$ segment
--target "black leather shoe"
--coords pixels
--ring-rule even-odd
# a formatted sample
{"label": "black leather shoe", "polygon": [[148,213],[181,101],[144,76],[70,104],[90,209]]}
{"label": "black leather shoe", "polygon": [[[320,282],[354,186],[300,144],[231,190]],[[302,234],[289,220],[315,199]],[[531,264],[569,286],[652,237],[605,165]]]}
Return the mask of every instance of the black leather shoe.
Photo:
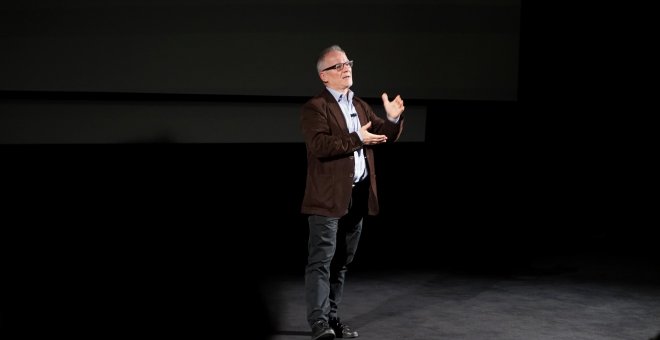
{"label": "black leather shoe", "polygon": [[353,330],[345,324],[341,323],[340,318],[330,318],[329,323],[330,327],[334,330],[337,338],[356,338],[359,336],[357,331]]}
{"label": "black leather shoe", "polygon": [[335,339],[335,333],[333,330],[325,320],[319,320],[312,325],[312,333],[311,340],[330,340]]}

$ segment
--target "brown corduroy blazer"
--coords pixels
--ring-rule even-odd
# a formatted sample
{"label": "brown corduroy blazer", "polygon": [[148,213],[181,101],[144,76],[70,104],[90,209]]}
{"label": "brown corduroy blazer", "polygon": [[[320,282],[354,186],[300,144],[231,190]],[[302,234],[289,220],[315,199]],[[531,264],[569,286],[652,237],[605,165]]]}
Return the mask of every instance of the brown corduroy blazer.
{"label": "brown corduroy blazer", "polygon": [[[347,213],[352,190],[354,171],[354,151],[363,146],[366,158],[370,183],[368,210],[368,215],[376,215],[379,211],[376,180],[376,170],[373,151],[371,147],[363,145],[357,133],[349,133],[345,118],[336,100],[326,88],[321,93],[307,101],[303,106],[301,111],[301,127],[307,151],[307,166],[306,185],[301,209],[301,213],[334,217],[341,217]],[[377,116],[368,104],[360,98],[353,96],[353,103],[358,115],[361,127],[370,120],[372,124],[369,131],[375,134],[382,134],[388,136],[387,143],[395,142],[399,137],[403,128],[403,114],[397,124]]]}

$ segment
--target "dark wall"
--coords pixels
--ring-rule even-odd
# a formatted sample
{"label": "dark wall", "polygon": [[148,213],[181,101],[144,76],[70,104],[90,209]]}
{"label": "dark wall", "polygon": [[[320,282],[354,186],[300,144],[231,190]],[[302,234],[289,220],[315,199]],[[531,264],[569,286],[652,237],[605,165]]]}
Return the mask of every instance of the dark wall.
{"label": "dark wall", "polygon": [[[423,108],[423,137],[383,147],[378,157],[384,218],[373,218],[374,227],[365,236],[364,266],[396,262],[408,265],[411,258],[422,265],[433,264],[448,251],[470,249],[477,254],[491,253],[496,244],[514,245],[512,253],[573,251],[602,242],[623,241],[613,248],[645,247],[639,227],[650,204],[632,188],[641,188],[645,165],[641,139],[645,135],[628,132],[638,127],[622,117],[629,113],[631,100],[624,91],[613,91],[624,83],[618,68],[610,67],[617,60],[630,61],[611,51],[601,21],[587,21],[577,5],[572,12],[526,4],[521,7],[520,49],[504,49],[520,61],[517,69],[506,74],[520,84],[518,100],[487,100],[475,87],[466,100],[439,99],[425,94],[410,100],[412,107]],[[191,225],[190,237],[196,240],[195,228],[245,245],[263,242],[276,249],[286,267],[298,269],[306,225],[298,212],[304,177],[304,145],[296,142],[270,143],[261,140],[235,143],[197,142],[187,144],[160,134],[96,144],[71,136],[72,144],[14,143],[5,124],[2,148],[10,173],[12,205],[24,209],[24,215],[42,221],[62,220],[67,222],[47,229],[55,234],[69,227],[91,228],[98,223],[127,232],[111,234],[110,240],[125,240],[134,232],[146,234]],[[114,92],[104,97],[94,84],[113,85],[100,79],[117,76],[113,71],[128,72],[123,68],[97,69],[102,78],[51,89],[84,91],[80,92],[22,92],[37,89],[43,71],[63,72],[72,77],[46,78],[65,82],[88,73],[71,72],[70,64],[49,63],[46,57],[43,68],[29,68],[39,55],[35,53],[24,60],[13,54],[10,75],[5,81],[2,108],[53,106],[31,118],[62,111],[58,104],[99,106],[104,113],[122,108],[111,100],[116,97],[143,108],[139,121],[174,102],[183,110],[195,110],[210,99],[226,108],[296,106],[317,90],[305,90],[304,95],[234,96],[230,93],[192,94]],[[2,39],[25,42],[37,37],[90,39],[143,34],[160,36],[176,28],[162,31],[145,24],[155,20],[143,18],[149,8],[146,3],[73,2],[56,5],[36,1],[27,6],[11,5],[2,14],[24,14],[5,22],[7,32]],[[405,9],[414,12],[425,8],[463,14],[446,25],[440,21],[428,25],[428,32],[465,33],[517,36],[515,2],[486,6],[448,2],[439,7],[422,1]],[[120,14],[135,31],[117,26],[116,30],[93,25],[89,18],[110,18]],[[210,3],[200,2],[181,7],[184,13],[200,13],[200,8],[219,9]],[[155,15],[176,16],[173,2],[155,8]],[[59,123],[54,118],[51,132],[47,123],[39,124],[43,137],[57,132]],[[386,248],[393,242],[406,245],[407,253],[400,256]],[[55,26],[55,31],[28,23],[39,16]],[[212,31],[212,20],[191,28],[195,33]],[[351,21],[349,27],[359,34],[376,32]],[[407,33],[426,24],[407,17]],[[417,80],[424,86],[435,85],[433,74]],[[402,225],[416,230],[408,235],[393,232]],[[108,124],[125,135],[131,135],[125,125]],[[145,88],[109,87],[102,90],[137,91]],[[213,134],[195,125],[192,136]],[[134,76],[150,83],[157,79],[138,72]],[[21,43],[9,52],[38,48]],[[441,82],[436,93],[456,86]],[[63,10],[73,21],[55,19]],[[281,33],[291,32],[293,26],[283,23]],[[439,59],[437,65],[454,65],[451,60]],[[184,114],[177,116],[179,126],[186,126]],[[475,12],[489,20],[473,21]],[[416,60],[416,52],[406,57],[409,64]],[[113,122],[112,115],[93,123]],[[95,14],[85,19],[76,16],[80,13]],[[365,97],[377,106],[378,97]],[[500,26],[505,17],[516,20]],[[446,52],[445,44],[432,51]],[[3,117],[17,113],[3,110]],[[137,221],[136,226],[118,221]],[[553,25],[561,17],[563,26]],[[640,144],[626,144],[631,138]],[[195,79],[208,79],[198,73]],[[26,118],[25,125],[36,123]]]}
{"label": "dark wall", "polygon": [[[648,146],[648,125],[635,117],[636,91],[617,65],[637,66],[625,53],[637,51],[625,37],[613,35],[601,21],[585,21],[591,11],[568,10],[525,4],[521,7],[519,65],[510,69],[514,47],[502,51],[507,67],[481,63],[477,69],[490,71],[465,78],[465,72],[443,74],[425,77],[410,103],[423,109],[424,138],[376,148],[382,214],[367,220],[355,267],[391,269],[469,267],[485,273],[527,265],[539,258],[576,255],[652,257],[654,242],[650,177],[654,150]],[[72,333],[83,332],[82,323],[97,331],[112,325],[119,334],[137,325],[141,331],[190,334],[191,326],[201,319],[214,326],[219,318],[244,330],[254,326],[241,316],[261,310],[260,290],[268,284],[267,276],[282,271],[302,275],[306,253],[306,220],[298,213],[304,187],[305,145],[298,142],[181,143],[160,135],[102,143],[19,143],[13,125],[4,125],[2,152],[5,221],[3,227],[8,271],[14,274],[7,291],[22,298],[15,306],[32,306],[37,323]],[[147,115],[175,100],[182,109],[199,107],[199,91],[226,107],[298,105],[318,89],[314,76],[293,70],[294,83],[314,86],[271,93],[272,79],[258,80],[250,89],[241,77],[237,88],[225,88],[206,73],[207,66],[219,73],[216,63],[198,63],[192,52],[198,42],[179,36],[164,40],[169,33],[147,25],[145,3],[136,3],[137,17],[131,17],[128,2],[112,6],[110,14],[99,13],[107,4],[75,2],[62,18],[63,7],[37,2],[26,14],[3,21],[3,41],[12,47],[0,55],[3,67],[2,118],[12,115],[12,122],[40,127],[43,138],[58,130],[58,123],[34,122],[27,117],[44,117],[69,105],[103,106],[94,112],[111,112],[119,107],[94,91],[116,91],[109,94],[126,101],[127,92],[156,90],[156,97],[138,93],[129,100]],[[461,71],[477,60],[458,53],[448,58],[446,46],[478,45],[503,32],[478,25],[476,38],[461,30],[443,36],[442,43],[406,55],[404,65],[436,59],[415,53],[438,52],[439,71],[456,66]],[[305,53],[295,66],[307,63],[322,45],[348,40],[347,50],[356,52],[356,73],[372,61],[385,63],[378,68],[398,73],[389,59],[361,57],[360,34],[377,32],[352,21],[347,28],[304,47]],[[135,55],[104,49],[104,41],[125,48],[122,36],[134,33],[110,22],[95,27],[89,18],[111,19],[120,13],[130,27],[142,29],[128,45],[135,47]],[[374,85],[373,92],[391,89],[414,92],[404,83]],[[478,7],[476,12],[509,13],[512,7]],[[252,58],[259,71],[270,71],[273,64]],[[440,6],[471,19],[473,15],[453,5]],[[154,18],[175,17],[171,6],[160,10]],[[46,105],[49,109],[22,116],[15,113]],[[238,88],[268,95],[233,96]],[[109,124],[124,136],[132,134],[126,126]],[[378,39],[396,42],[393,29]],[[210,80],[185,88],[185,79]],[[443,27],[443,21],[436,22],[422,36]],[[12,6],[3,15],[24,11],[23,6]],[[83,20],[74,15],[80,11],[95,14]],[[503,29],[509,43],[514,23]],[[179,51],[162,60],[159,51]],[[420,2],[413,10],[428,9],[431,4]],[[296,42],[309,40],[287,30]],[[426,23],[420,22],[409,27],[408,34]],[[264,330],[268,330],[268,315],[262,315]],[[225,310],[240,311],[227,320]],[[289,59],[278,55],[283,70]],[[92,31],[80,31],[81,19]],[[210,20],[196,29],[215,27]],[[226,57],[214,47],[212,57]],[[75,51],[85,52],[81,57],[69,59]],[[22,111],[5,111],[19,103]],[[611,44],[626,48],[615,54]],[[482,46],[468,51],[491,51]],[[91,122],[107,127],[100,118]],[[188,102],[177,95],[189,93]],[[366,97],[377,105],[376,95]],[[475,85],[485,79],[484,89]],[[227,300],[227,290],[236,294]]]}
{"label": "dark wall", "polygon": [[520,9],[520,1],[505,0],[481,2],[461,1],[392,0],[375,2],[362,0],[344,4],[287,0],[215,1],[201,0],[138,1],[72,0],[57,2],[39,0],[4,4],[0,13],[0,38],[6,48],[0,57],[0,90],[92,91],[107,92],[174,93],[275,96],[308,96],[319,84],[316,68],[317,53],[331,44],[340,44],[355,61],[355,92],[364,97],[378,97],[383,91],[402,94],[411,99],[516,100]]}
{"label": "dark wall", "polygon": [[[648,262],[653,256],[653,191],[650,182],[654,149],[649,146],[649,125],[637,117],[637,80],[613,65],[625,65],[627,70],[641,68],[627,54],[638,55],[626,36],[613,35],[601,21],[584,21],[589,11],[549,12],[543,6],[533,7],[522,5],[517,98],[487,101],[480,89],[470,93],[469,100],[448,100],[457,95],[454,85],[440,84],[442,97],[411,98],[413,106],[424,107],[424,139],[382,146],[376,149],[382,214],[367,221],[355,268],[365,270],[376,268],[393,269],[467,267],[483,272],[500,271],[530,264],[537,258],[589,254],[597,257],[632,256]],[[187,328],[195,319],[220,317],[214,308],[203,308],[199,300],[237,310],[261,305],[259,290],[268,283],[267,276],[282,271],[302,274],[305,260],[306,220],[298,213],[304,187],[305,151],[302,142],[182,143],[158,136],[107,143],[30,144],[9,142],[2,145],[3,187],[8,270],[14,274],[9,290],[41,307],[39,319],[72,330],[74,318],[101,329],[118,316],[122,327],[138,322],[147,329],[170,330],[172,324]],[[49,101],[54,106],[28,117],[38,117],[58,112],[61,92],[23,93],[16,90],[101,90],[91,84],[100,79],[124,80],[100,71],[66,74],[75,62],[53,65],[45,58],[45,67],[26,70],[24,66],[8,70],[1,107],[38,107]],[[294,96],[224,96],[212,89],[224,107],[247,105],[295,105],[317,90]],[[106,99],[74,91],[65,94],[67,105],[105,106],[98,111],[109,112],[118,108]],[[158,117],[157,108],[172,102],[172,93],[157,94],[160,98],[137,94],[130,101]],[[43,84],[52,84],[64,72],[63,80],[75,80],[75,87],[36,87],[44,70],[50,75]],[[22,34],[2,36],[16,43],[47,31],[43,27]],[[217,287],[229,284],[239,298],[226,301]],[[157,79],[141,75],[161,75],[157,64],[151,71],[136,71],[142,82]],[[76,30],[63,36],[90,39],[97,34],[107,40],[103,32],[84,34]],[[36,65],[41,55],[32,53],[24,65]],[[200,99],[192,94],[188,103],[197,108]],[[137,90],[103,82],[114,90]],[[37,47],[24,45],[10,51],[29,51]],[[38,125],[46,137],[49,125],[41,121]],[[123,135],[131,135],[126,126],[115,125]],[[11,69],[20,59],[14,54],[12,63],[2,63]],[[186,100],[176,97],[180,107],[187,108]],[[89,71],[94,64],[84,62],[81,69]],[[229,322],[247,327],[239,317]],[[181,314],[193,306],[199,313]],[[101,78],[84,79],[86,75],[101,74]],[[124,76],[129,68],[116,67]],[[56,47],[62,36],[52,37]]]}
{"label": "dark wall", "polygon": [[[170,94],[101,93],[97,92],[52,92],[14,91],[1,93],[4,98],[0,103],[0,144],[104,144],[129,143],[302,143],[303,139],[300,130],[300,111],[303,104],[309,97],[276,97]],[[427,107],[423,102],[406,99],[406,114],[408,118],[405,131],[399,141],[412,142],[424,142],[425,136]],[[382,101],[365,98],[376,104],[372,107],[379,114],[383,114]],[[323,89],[319,87],[314,89],[315,93]]]}
{"label": "dark wall", "polygon": [[[637,196],[630,196],[626,184],[612,177],[613,171],[597,146],[585,154],[585,145],[564,132],[562,138],[550,138],[550,131],[536,122],[515,103],[438,103],[430,106],[428,140],[424,142],[405,142],[379,146],[376,151],[382,215],[368,219],[357,267],[430,267],[489,260],[501,266],[541,256],[606,250],[616,253],[636,246],[646,247],[640,232],[642,212],[651,207]],[[32,235],[67,244],[74,239],[76,245],[100,245],[113,253],[130,244],[132,250],[160,251],[165,245],[195,249],[199,246],[221,254],[221,263],[250,265],[252,256],[264,256],[271,263],[266,270],[301,271],[305,260],[306,221],[299,213],[305,178],[305,148],[303,143],[229,143],[189,144],[152,142],[120,144],[3,145],[3,154],[8,170],[10,206],[19,209],[24,217],[14,222],[18,226],[34,228]],[[81,238],[69,239],[71,234],[79,234]]]}

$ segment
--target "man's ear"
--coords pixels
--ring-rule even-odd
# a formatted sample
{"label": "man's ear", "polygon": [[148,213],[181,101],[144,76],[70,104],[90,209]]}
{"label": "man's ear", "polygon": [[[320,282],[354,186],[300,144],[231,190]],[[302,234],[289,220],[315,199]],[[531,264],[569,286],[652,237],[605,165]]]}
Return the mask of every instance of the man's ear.
{"label": "man's ear", "polygon": [[328,83],[328,81],[326,79],[327,77],[325,73],[320,71],[319,76],[323,83]]}

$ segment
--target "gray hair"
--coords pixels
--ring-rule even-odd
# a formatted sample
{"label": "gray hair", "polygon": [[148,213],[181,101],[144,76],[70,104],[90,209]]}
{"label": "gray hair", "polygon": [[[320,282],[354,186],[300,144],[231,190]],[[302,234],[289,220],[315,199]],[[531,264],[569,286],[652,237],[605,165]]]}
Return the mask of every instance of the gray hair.
{"label": "gray hair", "polygon": [[322,63],[324,60],[326,55],[330,53],[331,52],[336,51],[344,53],[346,52],[339,46],[337,45],[333,45],[329,47],[328,47],[321,51],[321,52],[317,61],[317,72],[321,72],[322,68]]}

